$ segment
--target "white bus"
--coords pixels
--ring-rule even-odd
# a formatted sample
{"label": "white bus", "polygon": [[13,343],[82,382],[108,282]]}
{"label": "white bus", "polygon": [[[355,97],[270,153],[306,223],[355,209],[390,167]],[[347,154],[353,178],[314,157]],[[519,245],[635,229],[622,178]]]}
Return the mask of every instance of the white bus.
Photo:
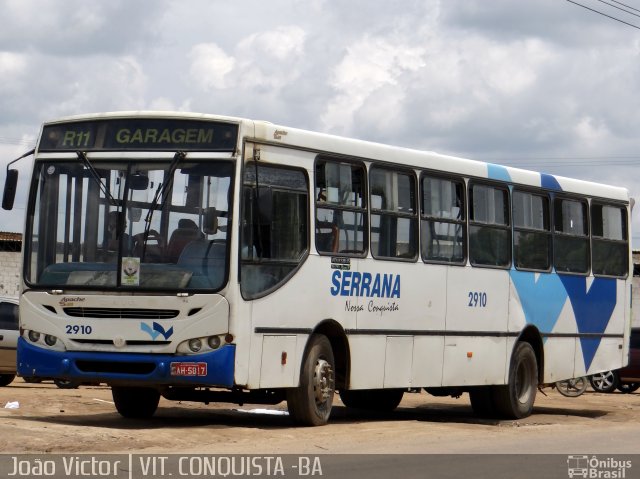
{"label": "white bus", "polygon": [[[459,395],[468,391],[473,409],[483,416],[521,418],[531,414],[538,385],[625,366],[627,359],[631,312],[630,200],[625,189],[458,158],[315,133],[253,120],[187,113],[125,112],[71,117],[44,124],[36,146],[24,237],[18,368],[20,376],[106,382],[111,385],[116,409],[125,417],[152,417],[162,396],[168,400],[276,404],[286,399],[291,418],[300,425],[322,425],[329,419],[336,390],[347,407],[393,410],[407,389],[424,388],[433,395]],[[12,207],[18,171],[8,169],[3,208]]]}

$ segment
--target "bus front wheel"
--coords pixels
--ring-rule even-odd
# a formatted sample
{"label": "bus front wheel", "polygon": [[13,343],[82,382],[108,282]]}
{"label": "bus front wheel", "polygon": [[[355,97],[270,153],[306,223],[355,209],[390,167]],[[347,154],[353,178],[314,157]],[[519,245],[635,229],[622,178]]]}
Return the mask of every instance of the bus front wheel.
{"label": "bus front wheel", "polygon": [[538,385],[538,371],[535,353],[531,345],[525,342],[518,342],[511,357],[508,385],[500,386],[493,386],[493,393],[494,405],[501,416],[512,419],[519,419],[529,416],[532,412]]}
{"label": "bus front wheel", "polygon": [[152,417],[158,407],[160,394],[156,389],[140,387],[112,387],[112,396],[117,410],[124,418],[143,419]]}
{"label": "bus front wheel", "polygon": [[331,413],[335,388],[335,365],[332,347],[327,337],[319,334],[314,334],[310,338],[305,357],[302,366],[299,387],[287,389],[287,404],[290,416],[297,424],[307,426],[317,426],[326,424]]}

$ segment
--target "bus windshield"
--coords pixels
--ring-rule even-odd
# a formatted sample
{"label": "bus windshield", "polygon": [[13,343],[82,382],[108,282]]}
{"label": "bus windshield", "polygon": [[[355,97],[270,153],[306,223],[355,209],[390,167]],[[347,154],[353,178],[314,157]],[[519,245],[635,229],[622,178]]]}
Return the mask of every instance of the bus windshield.
{"label": "bus windshield", "polygon": [[25,280],[33,287],[65,289],[204,290],[219,290],[226,284],[228,265],[229,210],[231,205],[233,162],[220,160],[188,160],[181,152],[172,158],[141,160],[126,159],[89,161],[81,151],[73,159],[36,161],[33,179],[36,195],[28,214],[25,248]]}

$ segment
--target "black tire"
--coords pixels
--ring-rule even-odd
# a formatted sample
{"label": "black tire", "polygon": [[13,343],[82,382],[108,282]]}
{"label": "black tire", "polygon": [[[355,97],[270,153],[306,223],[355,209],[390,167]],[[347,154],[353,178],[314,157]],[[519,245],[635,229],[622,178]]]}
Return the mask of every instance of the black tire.
{"label": "black tire", "polygon": [[493,398],[493,386],[478,386],[469,390],[470,401],[473,410],[476,415],[483,418],[492,418],[497,416],[497,413]]}
{"label": "black tire", "polygon": [[63,389],[76,389],[80,386],[80,382],[78,381],[67,379],[54,379],[54,383],[58,388]]}
{"label": "black tire", "polygon": [[0,374],[0,387],[8,386],[15,378],[15,375],[11,374]]}
{"label": "black tire", "polygon": [[334,357],[331,345],[327,337],[319,334],[314,334],[310,338],[302,365],[299,387],[287,389],[287,404],[290,415],[296,424],[306,426],[318,426],[326,424],[330,416],[333,402],[335,387],[335,366]]}
{"label": "black tire", "polygon": [[620,383],[617,385],[617,389],[621,392],[627,394],[632,393],[639,389],[640,385],[639,381],[634,383]]}
{"label": "black tire", "polygon": [[112,396],[117,410],[124,418],[141,419],[145,419],[153,416],[159,404],[160,394],[158,390],[152,388],[136,387],[112,387]]}
{"label": "black tire", "polygon": [[619,383],[619,379],[616,371],[606,371],[606,372],[594,374],[589,379],[591,385],[594,391],[604,393],[610,393],[614,391],[617,387]]}
{"label": "black tire", "polygon": [[41,383],[43,379],[38,377],[24,377],[22,378],[25,383],[33,384],[37,383]]}
{"label": "black tire", "polygon": [[492,390],[495,407],[501,417],[512,419],[520,419],[529,416],[532,412],[538,385],[538,368],[535,353],[531,345],[525,342],[518,342],[513,352],[510,363],[508,384],[503,386],[493,386]]}
{"label": "black tire", "polygon": [[339,394],[342,401],[347,407],[372,411],[385,412],[390,412],[396,409],[402,400],[405,390],[403,389],[371,389],[367,390],[341,390]]}

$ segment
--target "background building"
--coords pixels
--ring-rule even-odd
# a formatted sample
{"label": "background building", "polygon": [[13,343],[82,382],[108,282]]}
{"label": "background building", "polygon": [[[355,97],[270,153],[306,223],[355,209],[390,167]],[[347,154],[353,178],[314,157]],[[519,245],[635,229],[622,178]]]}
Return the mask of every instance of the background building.
{"label": "background building", "polygon": [[0,232],[0,295],[5,296],[17,297],[19,292],[20,276],[21,247],[22,243],[22,234],[18,233]]}

